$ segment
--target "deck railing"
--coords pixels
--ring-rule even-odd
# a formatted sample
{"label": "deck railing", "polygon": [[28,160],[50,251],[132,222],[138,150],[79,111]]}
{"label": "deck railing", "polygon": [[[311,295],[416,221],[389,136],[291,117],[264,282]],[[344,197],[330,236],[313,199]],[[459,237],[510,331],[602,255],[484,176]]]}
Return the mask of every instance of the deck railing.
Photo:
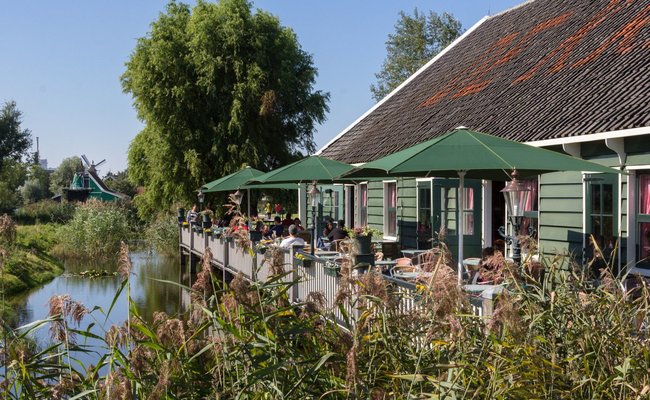
{"label": "deck railing", "polygon": [[[243,249],[232,238],[222,237],[215,237],[197,228],[182,226],[180,237],[180,247],[194,256],[202,256],[207,248],[211,250],[214,263],[224,270],[236,274],[240,272],[251,281],[264,281],[271,275],[269,254],[260,254],[250,249]],[[334,303],[341,286],[341,279],[333,259],[308,257],[308,262],[300,262],[295,256],[300,247],[289,249],[283,249],[283,266],[285,271],[291,271],[282,279],[286,282],[295,282],[289,294],[291,302],[307,301],[310,292],[320,292],[324,295],[327,308],[333,310],[335,321],[343,324],[344,317],[341,311]],[[464,290],[468,293],[475,315],[488,316],[492,314],[495,298],[501,290],[501,286],[477,285],[465,285]],[[415,283],[382,275],[388,283],[392,294],[398,297],[398,311],[405,313],[419,308]],[[352,307],[348,305],[346,311],[351,316],[358,311]]]}

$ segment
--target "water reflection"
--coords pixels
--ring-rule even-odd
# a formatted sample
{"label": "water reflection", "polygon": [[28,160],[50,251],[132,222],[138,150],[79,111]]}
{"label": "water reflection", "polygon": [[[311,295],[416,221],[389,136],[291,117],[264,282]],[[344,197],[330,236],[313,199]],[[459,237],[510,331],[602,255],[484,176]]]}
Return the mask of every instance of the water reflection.
{"label": "water reflection", "polygon": [[[95,333],[101,336],[113,324],[121,325],[128,317],[128,305],[125,291],[120,295],[109,315],[105,317],[121,284],[121,279],[118,275],[93,279],[77,276],[80,272],[90,270],[105,270],[111,272],[117,271],[117,260],[111,262],[93,265],[71,261],[65,263],[66,272],[49,283],[28,293],[16,301],[18,316],[18,326],[47,317],[48,309],[48,301],[52,296],[68,294],[75,300],[82,303],[89,309],[98,306],[102,310],[95,310],[92,316],[86,316],[80,329],[84,329],[92,322],[96,323]],[[180,279],[180,261],[176,258],[169,258],[145,251],[131,253],[132,265],[131,296],[141,316],[148,321],[152,320],[153,312],[162,311],[175,316],[181,311],[181,288],[175,284],[159,282],[166,281],[178,283]],[[37,332],[35,339],[42,344],[49,342],[47,329],[42,329]]]}

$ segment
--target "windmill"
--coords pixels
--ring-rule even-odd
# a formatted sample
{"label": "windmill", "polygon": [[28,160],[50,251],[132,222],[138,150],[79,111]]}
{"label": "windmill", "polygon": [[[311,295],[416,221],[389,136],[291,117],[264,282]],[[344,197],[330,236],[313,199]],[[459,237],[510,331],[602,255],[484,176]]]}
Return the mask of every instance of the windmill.
{"label": "windmill", "polygon": [[102,160],[96,164],[94,163],[94,159],[91,163],[86,156],[87,155],[82,155],[81,157],[85,164],[84,168],[85,170],[84,172],[88,171],[92,172],[96,172],[97,170],[96,168],[106,162],[106,158]]}
{"label": "windmill", "polygon": [[90,161],[85,155],[81,155],[83,171],[76,174],[69,188],[64,189],[64,198],[69,201],[85,201],[89,198],[93,198],[106,201],[111,201],[129,196],[112,191],[107,187],[99,176],[96,168],[105,163],[105,159],[98,162]]}

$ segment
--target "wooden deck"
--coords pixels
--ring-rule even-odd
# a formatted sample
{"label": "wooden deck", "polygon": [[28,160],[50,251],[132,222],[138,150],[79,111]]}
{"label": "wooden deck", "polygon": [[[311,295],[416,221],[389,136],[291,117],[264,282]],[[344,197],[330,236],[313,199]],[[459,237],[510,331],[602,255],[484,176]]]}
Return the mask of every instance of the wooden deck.
{"label": "wooden deck", "polygon": [[[223,272],[225,281],[226,274],[236,275],[241,272],[249,281],[264,281],[270,276],[270,262],[265,260],[265,255],[242,249],[232,240],[222,237],[218,238],[198,230],[192,230],[186,226],[182,226],[180,237],[180,249],[182,257],[189,260],[188,266],[201,261],[207,247],[211,250],[213,265]],[[314,292],[322,292],[326,299],[328,308],[333,310],[336,321],[340,323],[344,320],[339,308],[334,306],[334,300],[340,287],[340,277],[333,273],[331,268],[335,265],[333,259],[319,258],[314,259],[308,267],[302,266],[295,256],[295,252],[300,251],[300,246],[292,249],[284,249],[284,269],[291,272],[285,280],[297,282],[289,293],[290,301],[297,302],[306,300],[309,293]],[[487,316],[491,315],[496,294],[500,291],[500,287],[489,285],[466,285],[464,288],[468,295],[474,311],[478,315]],[[398,296],[400,310],[406,312],[418,308],[415,283],[390,277],[385,275],[381,275],[383,279],[389,282],[394,294]],[[357,310],[345,310],[352,316]]]}

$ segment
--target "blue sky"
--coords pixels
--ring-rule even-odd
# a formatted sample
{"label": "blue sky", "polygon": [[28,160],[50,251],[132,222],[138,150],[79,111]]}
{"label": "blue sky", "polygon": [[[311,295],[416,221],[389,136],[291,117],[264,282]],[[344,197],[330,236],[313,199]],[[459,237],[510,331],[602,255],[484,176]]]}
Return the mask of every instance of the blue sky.
{"label": "blue sky", "polygon": [[[56,2],[47,0],[23,1],[0,0],[0,102],[15,100],[23,115],[23,126],[40,138],[41,157],[47,159],[50,167],[56,167],[64,157],[85,154],[96,161],[106,158],[108,162],[100,169],[102,174],[127,168],[126,156],[129,144],[142,127],[136,116],[130,96],[122,93],[119,78],[138,38],[144,36],[167,2],[154,0],[117,0],[106,2],[74,0]],[[385,57],[385,43],[388,34],[392,32],[400,10],[411,12],[414,8],[452,13],[467,29],[487,14],[494,14],[518,4],[524,0],[456,0],[434,1],[406,0],[256,0],[253,5],[279,16],[281,23],[295,31],[304,50],[311,53],[319,73],[316,89],[331,92],[330,111],[325,122],[314,135],[318,147],[326,143],[366,111],[374,104],[369,88]]]}

